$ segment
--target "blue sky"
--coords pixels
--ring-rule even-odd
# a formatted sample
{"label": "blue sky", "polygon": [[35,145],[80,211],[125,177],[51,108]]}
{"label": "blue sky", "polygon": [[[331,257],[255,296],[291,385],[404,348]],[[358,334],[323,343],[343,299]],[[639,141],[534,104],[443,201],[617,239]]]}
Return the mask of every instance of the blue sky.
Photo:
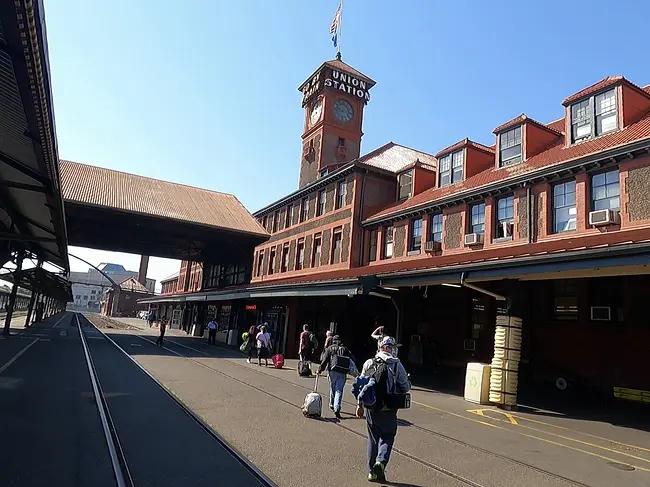
{"label": "blue sky", "polygon": [[[256,0],[128,1],[46,0],[46,14],[59,149],[62,158],[235,194],[252,212],[297,188],[303,115],[298,87],[323,61],[335,56],[328,31],[338,0]],[[647,60],[647,22],[650,6],[641,0],[627,0],[625,12],[602,0],[561,2],[404,0],[344,0],[342,44],[342,59],[377,81],[365,113],[362,152],[367,152],[391,140],[433,153],[467,136],[481,143],[492,144],[494,127],[523,112],[544,123],[563,116],[562,99],[608,75],[622,74],[639,85],[650,85],[650,67]],[[157,278],[178,268],[176,263],[153,260],[149,277]],[[83,253],[97,261],[116,259],[130,267],[137,259],[100,252]]]}

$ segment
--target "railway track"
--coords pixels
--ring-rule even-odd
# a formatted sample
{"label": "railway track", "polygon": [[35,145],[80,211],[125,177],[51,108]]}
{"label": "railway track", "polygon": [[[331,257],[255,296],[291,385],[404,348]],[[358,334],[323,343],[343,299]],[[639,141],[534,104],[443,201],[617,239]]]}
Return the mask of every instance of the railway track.
{"label": "railway track", "polygon": [[[120,347],[97,326],[89,319],[80,313],[74,313],[74,317],[81,341],[92,388],[93,395],[100,419],[114,474],[115,482],[118,487],[139,487],[138,483],[134,481],[134,474],[120,437],[122,425],[114,420],[107,397],[102,388],[100,375],[93,359],[92,347],[88,341],[88,327],[98,333],[123,354],[164,393],[166,397],[182,410],[201,431],[221,447],[240,464],[247,473],[249,478],[240,485],[253,486],[276,487],[276,485],[234,449],[187,406],[167,390],[162,384],[131,357],[125,350]],[[104,322],[104,328],[122,328],[118,326],[109,326]],[[133,329],[127,325],[124,328]],[[98,338],[96,335],[90,338]]]}

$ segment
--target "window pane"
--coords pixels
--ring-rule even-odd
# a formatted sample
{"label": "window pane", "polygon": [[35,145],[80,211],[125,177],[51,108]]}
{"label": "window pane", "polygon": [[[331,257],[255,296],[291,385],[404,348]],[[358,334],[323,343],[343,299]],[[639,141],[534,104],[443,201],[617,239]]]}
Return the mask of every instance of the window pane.
{"label": "window pane", "polygon": [[592,204],[592,210],[601,210],[605,209],[618,210],[620,207],[620,201],[619,197],[620,193],[619,174],[618,169],[604,173],[596,174],[592,176],[592,188],[591,192]]}
{"label": "window pane", "polygon": [[521,156],[521,145],[517,145],[510,148],[504,149],[502,149],[501,154],[501,160],[503,161],[507,161],[516,157]]}
{"label": "window pane", "polygon": [[471,207],[471,222],[470,229],[472,233],[483,233],[484,229],[485,217],[485,203],[475,205]]}

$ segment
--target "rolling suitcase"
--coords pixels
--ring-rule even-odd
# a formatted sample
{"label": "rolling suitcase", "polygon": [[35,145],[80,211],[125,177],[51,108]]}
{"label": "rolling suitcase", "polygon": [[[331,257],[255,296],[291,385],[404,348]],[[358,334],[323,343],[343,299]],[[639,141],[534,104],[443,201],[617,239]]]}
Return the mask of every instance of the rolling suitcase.
{"label": "rolling suitcase", "polygon": [[303,415],[310,418],[320,418],[322,411],[322,399],[321,395],[317,392],[318,382],[319,375],[316,375],[314,387],[314,390],[306,395],[302,409]]}
{"label": "rolling suitcase", "polygon": [[304,377],[310,377],[311,375],[311,369],[310,362],[306,361],[299,361],[298,364],[298,372],[299,376]]}
{"label": "rolling suitcase", "polygon": [[279,369],[283,368],[285,362],[282,354],[276,354],[272,356],[272,360],[273,364],[276,369]]}

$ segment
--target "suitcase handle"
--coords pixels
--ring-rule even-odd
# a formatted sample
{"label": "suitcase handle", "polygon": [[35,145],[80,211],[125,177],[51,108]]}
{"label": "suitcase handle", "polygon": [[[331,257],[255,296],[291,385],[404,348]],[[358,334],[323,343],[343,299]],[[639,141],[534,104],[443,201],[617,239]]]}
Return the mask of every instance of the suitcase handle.
{"label": "suitcase handle", "polygon": [[317,391],[318,384],[319,374],[316,374],[315,378],[314,391],[314,392],[318,392]]}

